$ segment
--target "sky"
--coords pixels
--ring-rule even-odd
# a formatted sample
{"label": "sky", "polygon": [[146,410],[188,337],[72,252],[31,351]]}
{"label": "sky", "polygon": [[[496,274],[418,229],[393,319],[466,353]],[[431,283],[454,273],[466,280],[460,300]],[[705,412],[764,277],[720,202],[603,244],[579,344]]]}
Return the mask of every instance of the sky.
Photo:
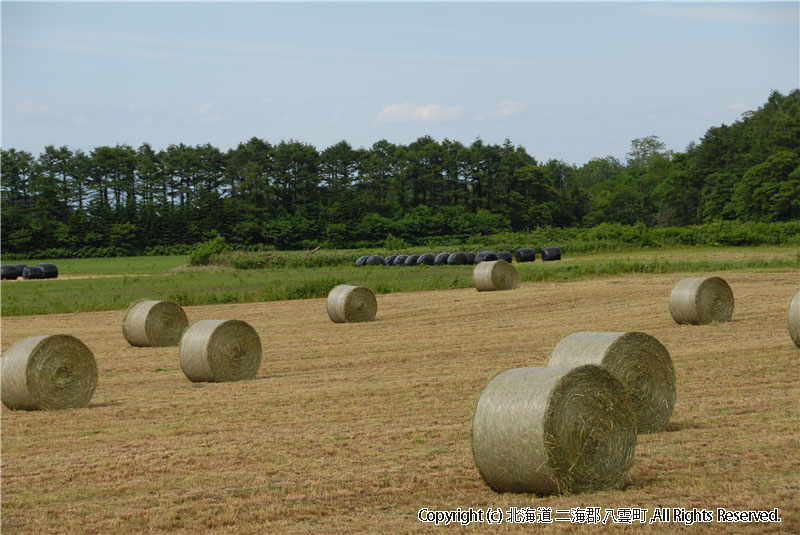
{"label": "sky", "polygon": [[503,143],[507,138],[542,162],[555,158],[578,166],[596,157],[614,156],[623,161],[633,139],[656,135],[674,152],[700,140],[709,127],[732,123],[764,103],[773,89],[784,94],[800,86],[800,2],[710,3],[456,3],[217,3],[197,2],[55,3],[2,1],[2,148],[40,153],[49,144],[89,152],[98,146],[149,143],[157,150],[172,144],[206,144],[227,150],[255,136],[273,143],[294,139],[322,150],[343,140],[365,149],[381,139],[405,145],[425,135],[469,144],[479,138],[485,143]]}

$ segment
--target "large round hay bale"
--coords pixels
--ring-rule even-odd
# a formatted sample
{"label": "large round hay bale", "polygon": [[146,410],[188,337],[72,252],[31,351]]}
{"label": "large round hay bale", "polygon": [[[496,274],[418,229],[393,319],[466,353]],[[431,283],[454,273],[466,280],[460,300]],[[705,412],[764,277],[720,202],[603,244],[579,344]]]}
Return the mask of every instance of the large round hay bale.
{"label": "large round hay bale", "polygon": [[484,261],[493,261],[498,260],[498,256],[492,251],[479,251],[475,257],[473,263],[477,264]]}
{"label": "large round hay bale", "polygon": [[515,267],[503,260],[498,260],[494,261],[486,261],[478,263],[473,271],[473,281],[475,288],[479,291],[486,291],[509,290],[516,288],[519,283],[519,276]]}
{"label": "large round hay bale", "polygon": [[362,267],[366,261],[369,257],[368,255],[364,255],[357,258],[354,265],[357,267]]}
{"label": "large round hay bale", "polygon": [[788,312],[788,329],[791,338],[798,347],[800,347],[800,291],[797,291],[791,301]]}
{"label": "large round hay bale", "polygon": [[5,265],[0,268],[0,279],[7,280],[16,280],[18,277],[17,270],[15,265]]}
{"label": "large round hay bale", "polygon": [[142,347],[155,347],[178,346],[182,336],[189,323],[186,314],[178,304],[170,301],[140,300],[131,304],[127,310],[123,319],[123,334],[130,345]]}
{"label": "large round hay bale", "polygon": [[435,261],[435,256],[430,253],[426,253],[419,256],[417,261],[417,265],[434,265]]}
{"label": "large round hay bale", "polygon": [[180,366],[187,378],[194,382],[223,382],[251,379],[256,376],[262,360],[262,349],[260,339],[254,328],[244,321],[236,320],[202,320],[194,323],[184,332],[179,349]]}
{"label": "large round hay bale", "polygon": [[464,254],[467,260],[467,264],[471,264],[475,263],[475,257],[477,256],[476,253],[472,252],[465,252]]}
{"label": "large round hay bale", "polygon": [[394,258],[393,266],[403,266],[405,262],[408,257],[408,255],[400,254],[401,255],[397,255],[395,259]]}
{"label": "large round hay bale", "polygon": [[71,335],[60,335],[38,336],[21,339],[10,346],[3,352],[0,367],[2,401],[9,409],[40,410],[49,410],[86,407],[96,390],[98,374],[96,362],[91,350],[81,341]]}
{"label": "large round hay bale", "polygon": [[501,251],[496,253],[497,259],[501,260],[505,260],[506,262],[511,263],[513,258],[512,254],[508,251]]}
{"label": "large round hay bale", "polygon": [[416,266],[420,255],[413,254],[408,256],[405,260],[403,264],[405,266]]}
{"label": "large round hay bale", "polygon": [[550,355],[547,365],[573,367],[588,364],[600,365],[609,370],[625,386],[636,420],[638,433],[648,433],[664,430],[673,411],[676,395],[674,368],[668,351],[656,338],[641,332],[594,332],[580,331],[572,333],[561,340]]}
{"label": "large round hay bale", "polygon": [[384,265],[384,260],[382,256],[378,255],[372,255],[367,258],[367,259],[364,264],[364,265],[373,266],[377,266]]}
{"label": "large round hay bale", "polygon": [[51,263],[40,263],[35,266],[41,268],[43,272],[43,278],[47,279],[54,278],[58,278],[58,269],[56,265]]}
{"label": "large round hay bale", "polygon": [[516,258],[516,262],[520,263],[525,262],[531,262],[535,261],[535,249],[531,248],[519,248],[515,254]]}
{"label": "large round hay bale", "polygon": [[544,494],[588,492],[609,488],[619,489],[627,485],[633,464],[636,439],[635,419],[622,384],[606,369],[592,364],[575,368],[559,367],[541,367],[509,369],[495,376],[483,390],[476,406],[472,432],[473,455],[479,473],[489,486],[499,492],[518,492]]}
{"label": "large round hay bale", "polygon": [[551,246],[553,247],[546,247],[541,250],[541,257],[542,261],[552,261],[561,259],[561,252],[559,247]]}
{"label": "large round hay bale", "polygon": [[29,280],[34,279],[43,279],[45,275],[41,267],[35,266],[26,266],[23,270],[23,279]]}
{"label": "large round hay bale", "polygon": [[447,252],[441,252],[443,253],[439,253],[435,256],[434,263],[434,264],[438,266],[447,264],[448,258],[451,255]]}
{"label": "large round hay bale", "polygon": [[393,263],[397,255],[390,255],[384,258],[384,265],[389,266],[393,265]]}
{"label": "large round hay bale", "polygon": [[333,288],[328,295],[327,300],[327,311],[330,318],[334,323],[359,322],[370,321],[374,319],[377,311],[377,302],[373,292],[369,288],[361,286],[344,285],[340,285]]}
{"label": "large round hay bale", "polygon": [[457,252],[456,253],[450,254],[447,260],[447,265],[464,265],[468,264],[467,258],[464,252]]}
{"label": "large round hay bale", "polygon": [[726,281],[719,277],[684,278],[674,286],[670,295],[669,304],[670,314],[677,323],[682,324],[688,323],[698,325],[709,324],[713,322],[727,322],[731,320],[734,304],[734,298],[730,287]]}

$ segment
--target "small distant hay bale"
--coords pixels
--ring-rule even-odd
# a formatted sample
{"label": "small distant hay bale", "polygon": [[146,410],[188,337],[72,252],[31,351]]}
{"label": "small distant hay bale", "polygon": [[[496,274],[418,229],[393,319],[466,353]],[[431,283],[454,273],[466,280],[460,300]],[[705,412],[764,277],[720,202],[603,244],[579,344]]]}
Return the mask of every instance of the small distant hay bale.
{"label": "small distant hay bale", "polygon": [[461,252],[457,252],[450,255],[447,260],[447,265],[464,265],[469,264],[465,253]]}
{"label": "small distant hay bale", "polygon": [[5,265],[0,268],[0,279],[7,280],[16,280],[18,277],[17,270],[15,265]]}
{"label": "small distant hay bale", "polygon": [[527,262],[531,262],[535,261],[535,249],[531,248],[519,248],[515,254],[517,263]]}
{"label": "small distant hay bale", "polygon": [[41,267],[35,266],[26,266],[23,270],[23,279],[27,280],[36,279],[44,279],[44,273]]}
{"label": "small distant hay bale", "polygon": [[595,332],[579,331],[572,333],[561,340],[550,355],[547,365],[571,367],[589,364],[599,365],[609,370],[625,387],[636,420],[638,433],[649,433],[664,430],[672,414],[676,398],[675,375],[671,358],[665,347],[655,337],[639,332]]}
{"label": "small distant hay bale", "polygon": [[405,266],[416,266],[420,255],[413,254],[408,256],[405,260],[403,264]]}
{"label": "small distant hay bale", "polygon": [[441,252],[443,253],[439,253],[435,256],[434,263],[434,264],[438,266],[447,264],[448,258],[451,255],[447,252]]}
{"label": "small distant hay bale", "polygon": [[236,320],[202,320],[194,323],[184,332],[179,349],[180,366],[187,378],[194,382],[225,382],[252,379],[256,376],[262,360],[262,349],[260,339],[254,328],[244,321]]}
{"label": "small distant hay bale", "polygon": [[43,278],[47,279],[54,278],[58,278],[58,268],[55,264],[49,263],[40,263],[35,266],[42,269],[43,273]]}
{"label": "small distant hay bale", "polygon": [[369,288],[361,286],[344,285],[340,285],[333,288],[328,295],[327,300],[327,311],[331,320],[336,323],[342,323],[372,321],[375,318],[377,310],[377,302],[374,294]]}
{"label": "small distant hay bale", "polygon": [[790,303],[788,314],[788,329],[791,338],[798,347],[800,347],[800,291],[797,291]]}
{"label": "small distant hay bale", "polygon": [[476,253],[472,252],[465,252],[464,254],[466,257],[468,265],[469,264],[473,264],[475,261]]}
{"label": "small distant hay bale", "polygon": [[484,261],[494,261],[498,260],[498,256],[492,251],[479,251],[475,256],[473,262],[477,264]]}
{"label": "small distant hay bale", "polygon": [[434,265],[435,261],[435,256],[430,253],[426,253],[419,256],[417,261],[417,265]]}
{"label": "small distant hay bale", "polygon": [[401,254],[402,255],[397,255],[395,259],[394,258],[393,266],[403,266],[405,262],[409,255],[405,255]]}
{"label": "small distant hay bale", "polygon": [[384,265],[389,266],[393,265],[393,263],[397,255],[390,255],[384,258]]}
{"label": "small distant hay bale", "polygon": [[546,247],[541,250],[541,255],[542,261],[552,261],[561,259],[561,252],[559,247],[551,246],[553,247]]}
{"label": "small distant hay bale", "polygon": [[629,484],[636,443],[636,428],[635,419],[623,386],[610,372],[599,366],[587,365],[574,368],[560,367],[538,367],[509,369],[495,376],[482,391],[475,410],[472,432],[473,457],[480,475],[491,488],[499,492],[537,493],[541,495],[589,492],[610,488],[619,489]]}
{"label": "small distant hay bale", "polygon": [[519,276],[515,267],[503,260],[498,260],[494,261],[486,261],[478,263],[473,271],[473,282],[475,287],[479,292],[486,291],[511,290],[517,287],[519,283]]}
{"label": "small distant hay bale", "polygon": [[0,361],[2,401],[9,409],[36,410],[53,410],[84,407],[88,405],[96,389],[98,376],[96,361],[90,349],[81,341],[71,335],[55,335],[30,337],[19,340],[5,350]]}
{"label": "small distant hay bale", "polygon": [[372,255],[367,258],[367,259],[363,265],[376,266],[384,265],[384,260],[382,256],[378,255]]}
{"label": "small distant hay bale", "polygon": [[127,310],[123,319],[123,335],[130,345],[140,347],[155,347],[178,346],[182,336],[189,324],[186,314],[178,304],[170,301],[146,300],[140,300],[131,304]]}
{"label": "small distant hay bale", "polygon": [[362,267],[366,261],[369,257],[368,255],[364,255],[357,258],[354,265],[357,267]]}
{"label": "small distant hay bale", "polygon": [[669,302],[670,314],[677,323],[701,325],[713,323],[730,322],[734,306],[734,298],[730,287],[726,281],[719,277],[701,277],[699,278],[686,278],[679,281],[672,289]]}
{"label": "small distant hay bale", "polygon": [[22,278],[23,274],[24,269],[28,266],[25,264],[19,264],[14,267],[16,267],[17,275]]}

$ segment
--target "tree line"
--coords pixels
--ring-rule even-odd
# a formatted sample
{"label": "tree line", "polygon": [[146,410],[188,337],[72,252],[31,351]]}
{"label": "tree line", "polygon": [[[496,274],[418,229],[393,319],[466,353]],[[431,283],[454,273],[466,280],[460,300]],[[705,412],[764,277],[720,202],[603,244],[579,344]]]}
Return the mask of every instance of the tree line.
{"label": "tree line", "polygon": [[49,145],[37,156],[13,149],[2,149],[2,250],[16,254],[51,248],[113,247],[130,255],[152,247],[196,243],[219,235],[232,244],[243,246],[262,244],[280,249],[382,245],[391,235],[415,244],[431,236],[465,237],[504,231],[523,231],[545,226],[564,228],[612,223],[652,226],[683,226],[719,220],[775,222],[800,219],[800,88],[785,95],[773,90],[766,103],[734,123],[710,128],[697,144],[690,144],[684,152],[669,151],[656,135],[633,140],[625,162],[614,157],[596,158],[579,167],[556,159],[540,163],[523,148],[507,140],[502,144],[489,144],[477,139],[469,145],[447,139],[437,141],[426,135],[405,146],[380,140],[368,148],[354,148],[344,140],[321,151],[296,139],[274,144],[255,137],[225,152],[213,146],[178,144],[156,151],[147,142],[136,148],[124,144],[98,147],[90,152]]}

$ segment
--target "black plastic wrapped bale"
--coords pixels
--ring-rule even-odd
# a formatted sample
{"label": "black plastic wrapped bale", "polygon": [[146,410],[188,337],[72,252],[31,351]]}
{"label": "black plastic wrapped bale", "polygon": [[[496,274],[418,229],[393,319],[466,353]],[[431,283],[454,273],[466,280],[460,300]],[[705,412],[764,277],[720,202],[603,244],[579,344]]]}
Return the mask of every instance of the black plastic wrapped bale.
{"label": "black plastic wrapped bale", "polygon": [[417,261],[420,255],[417,255],[413,254],[408,256],[404,262],[403,266],[415,266],[417,265]]}
{"label": "black plastic wrapped bale", "polygon": [[554,247],[546,247],[541,250],[541,255],[542,261],[546,261],[561,260],[561,253],[558,247],[552,246]]}
{"label": "black plastic wrapped bale", "polygon": [[360,256],[355,262],[355,267],[359,267],[363,266],[366,261],[369,257],[368,255],[363,255],[365,256]]}
{"label": "black plastic wrapped bale", "polygon": [[461,252],[457,252],[450,255],[447,260],[447,265],[466,265],[468,262],[465,253]]}
{"label": "black plastic wrapped bale", "polygon": [[23,273],[24,269],[28,266],[25,264],[19,264],[15,266],[16,268],[18,278],[19,277],[23,276]]}
{"label": "black plastic wrapped bale", "polygon": [[43,278],[49,279],[58,277],[58,269],[55,264],[47,263],[41,263],[36,265],[36,267],[40,267],[43,272]]}
{"label": "black plastic wrapped bale", "polygon": [[373,256],[369,256],[367,260],[365,261],[364,265],[373,266],[379,266],[384,265],[384,260],[382,256],[378,255],[371,255]]}
{"label": "black plastic wrapped bale", "polygon": [[44,274],[43,270],[39,267],[35,266],[26,266],[23,271],[23,278],[27,280],[34,279],[44,279]]}
{"label": "black plastic wrapped bale", "polygon": [[516,262],[520,263],[527,262],[531,262],[535,261],[535,249],[531,248],[519,248],[515,254],[516,258]]}
{"label": "black plastic wrapped bale", "polygon": [[0,279],[7,280],[16,280],[18,277],[16,267],[15,265],[7,265],[0,268]]}
{"label": "black plastic wrapped bale", "polygon": [[476,264],[485,261],[493,261],[498,260],[498,256],[492,251],[480,251],[475,257],[473,262]]}
{"label": "black plastic wrapped bale", "polygon": [[393,263],[397,255],[390,255],[384,258],[384,265],[389,266],[393,265]]}
{"label": "black plastic wrapped bale", "polygon": [[417,261],[417,265],[434,265],[435,261],[435,257],[434,255],[430,253],[425,253],[427,254],[420,255],[420,256]]}
{"label": "black plastic wrapped bale", "polygon": [[471,252],[466,252],[463,254],[465,254],[467,261],[468,264],[473,264],[475,260],[476,254],[477,253]]}
{"label": "black plastic wrapped bale", "polygon": [[405,262],[408,257],[408,255],[404,255],[400,254],[402,255],[397,255],[393,263],[394,266],[403,266]]}
{"label": "black plastic wrapped bale", "polygon": [[438,266],[441,265],[446,265],[448,261],[448,256],[449,258],[450,254],[446,252],[444,252],[436,255],[434,260],[434,264]]}
{"label": "black plastic wrapped bale", "polygon": [[513,256],[510,252],[506,251],[502,251],[496,253],[498,260],[504,260],[509,263],[512,263]]}

